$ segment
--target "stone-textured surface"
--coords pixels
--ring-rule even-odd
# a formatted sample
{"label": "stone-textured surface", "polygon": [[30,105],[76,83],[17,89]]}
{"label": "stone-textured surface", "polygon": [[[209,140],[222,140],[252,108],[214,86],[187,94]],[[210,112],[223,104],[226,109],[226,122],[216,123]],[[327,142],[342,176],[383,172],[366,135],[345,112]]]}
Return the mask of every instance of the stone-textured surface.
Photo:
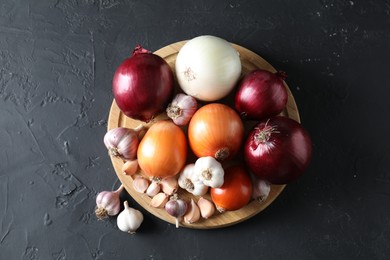
{"label": "stone-textured surface", "polygon": [[[390,151],[388,110],[390,54],[390,4],[389,0],[353,1],[318,0],[314,1],[185,1],[53,0],[49,1],[1,0],[0,8],[0,259],[331,259],[388,259],[390,255]],[[153,51],[168,44],[203,34],[213,34],[246,47],[261,55],[277,68],[289,73],[287,81],[298,103],[303,124],[312,135],[314,146],[314,159],[304,177],[289,186],[267,210],[252,219],[228,228],[208,231],[202,230],[177,229],[145,212],[145,222],[134,237],[117,230],[115,219],[99,222],[94,215],[95,197],[98,191],[114,189],[119,185],[102,141],[106,128],[108,112],[112,101],[111,80],[115,69],[138,42]],[[129,198],[134,207],[139,207]]]}

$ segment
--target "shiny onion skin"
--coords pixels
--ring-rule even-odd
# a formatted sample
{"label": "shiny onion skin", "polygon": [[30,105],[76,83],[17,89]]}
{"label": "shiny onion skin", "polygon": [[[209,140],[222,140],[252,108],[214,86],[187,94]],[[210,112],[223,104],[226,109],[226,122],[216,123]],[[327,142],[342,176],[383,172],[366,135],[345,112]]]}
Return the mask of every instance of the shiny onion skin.
{"label": "shiny onion skin", "polygon": [[226,105],[217,103],[210,103],[197,110],[190,121],[188,129],[188,136],[191,149],[197,157],[203,157],[210,156],[222,161],[233,158],[239,150],[242,144],[244,136],[244,127],[241,119],[237,113],[231,108]]}
{"label": "shiny onion skin", "polygon": [[274,73],[272,73],[266,70],[258,69],[245,75],[238,85],[238,89],[235,96],[235,107],[245,119],[250,119],[259,120],[277,115],[282,112],[286,106],[288,98],[288,93],[283,81],[287,76],[285,72],[281,71]]}
{"label": "shiny onion skin", "polygon": [[147,122],[151,120],[156,115],[165,110],[165,109],[172,97],[174,86],[174,80],[173,73],[166,61],[157,55],[148,52],[140,46],[137,46],[130,58],[125,59],[115,72],[113,80],[113,92],[116,103],[122,112],[127,116],[131,118]]}
{"label": "shiny onion skin", "polygon": [[219,188],[211,188],[210,193],[212,200],[220,212],[237,210],[247,205],[251,199],[253,190],[252,182],[250,176],[245,169],[243,165],[233,165],[226,169],[225,170],[225,177],[223,185]]}
{"label": "shiny onion skin", "polygon": [[277,116],[266,120],[260,121],[250,132],[244,145],[244,158],[248,167],[253,174],[264,180],[268,181],[273,184],[286,184],[292,182],[302,175],[308,166],[312,155],[312,144],[311,139],[307,131],[297,122],[289,118],[281,116]]}
{"label": "shiny onion skin", "polygon": [[174,176],[184,167],[187,155],[187,143],[185,135],[182,129],[169,120],[163,120],[155,123],[151,126],[142,139],[138,147],[137,155],[139,166],[145,174],[150,177],[158,177],[162,178]]}

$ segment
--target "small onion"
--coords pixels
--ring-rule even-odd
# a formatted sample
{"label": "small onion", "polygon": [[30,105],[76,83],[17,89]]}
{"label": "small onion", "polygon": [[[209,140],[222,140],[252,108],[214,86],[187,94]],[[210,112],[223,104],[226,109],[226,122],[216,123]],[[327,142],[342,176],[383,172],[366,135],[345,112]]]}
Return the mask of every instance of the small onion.
{"label": "small onion", "polygon": [[256,119],[258,120],[275,116],[282,112],[286,106],[288,98],[287,90],[283,82],[283,80],[287,77],[285,72],[281,71],[274,73],[264,70],[259,69],[251,72],[244,76],[239,85],[235,97],[235,107],[245,119]]}
{"label": "small onion", "polygon": [[214,101],[222,98],[229,94],[236,84],[241,74],[241,63],[239,54],[230,43],[223,39],[213,36],[205,35],[194,38],[186,43],[180,50],[177,57],[175,66],[177,79],[180,86],[185,93],[203,101]]}

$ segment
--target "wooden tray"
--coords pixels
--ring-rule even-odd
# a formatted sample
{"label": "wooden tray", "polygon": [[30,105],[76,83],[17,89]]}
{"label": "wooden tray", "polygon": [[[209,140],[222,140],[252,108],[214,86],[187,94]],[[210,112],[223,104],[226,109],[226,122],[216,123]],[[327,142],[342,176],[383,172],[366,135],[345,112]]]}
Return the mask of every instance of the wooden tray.
{"label": "wooden tray", "polygon": [[[203,229],[220,228],[239,223],[259,213],[272,203],[284,189],[286,185],[272,185],[270,193],[267,199],[261,203],[253,200],[246,206],[239,210],[221,213],[217,213],[207,220],[203,219],[196,223],[192,224],[187,224],[181,221],[179,226],[198,229]],[[141,194],[135,191],[132,187],[132,177],[124,175],[121,169],[124,162],[120,159],[111,156],[112,164],[119,179],[129,194],[145,209],[157,217],[169,223],[175,224],[175,218],[166,213],[164,209],[157,209],[150,206],[151,199],[145,194]],[[243,47],[233,44],[233,47],[239,52],[242,64],[242,76],[257,68],[265,69],[275,73],[276,71],[269,63],[258,55]],[[141,121],[131,119],[125,116],[119,109],[114,100],[111,107],[108,120],[108,130],[118,127],[123,127],[134,128],[145,123]],[[159,49],[154,53],[165,59],[174,72],[175,70],[175,61],[179,51],[186,41],[181,41]],[[293,95],[286,84],[288,92],[288,102],[286,108],[282,114],[300,122],[298,110]],[[189,201],[193,197],[196,202],[198,198],[187,192],[179,189],[179,197]],[[165,113],[156,117],[149,125],[160,119],[167,118]],[[231,96],[220,102],[224,103],[231,103]],[[209,193],[203,197],[210,199]],[[176,92],[181,90],[176,85]],[[248,130],[250,126],[246,123],[246,129]]]}

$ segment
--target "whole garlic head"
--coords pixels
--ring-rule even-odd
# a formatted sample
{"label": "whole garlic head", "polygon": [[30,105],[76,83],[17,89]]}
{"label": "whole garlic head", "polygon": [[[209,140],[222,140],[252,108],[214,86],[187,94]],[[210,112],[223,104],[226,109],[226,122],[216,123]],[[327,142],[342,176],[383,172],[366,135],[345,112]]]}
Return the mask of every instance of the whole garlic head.
{"label": "whole garlic head", "polygon": [[178,180],[178,183],[180,187],[186,190],[194,195],[199,196],[203,195],[207,193],[209,187],[207,186],[200,180],[198,175],[194,174],[194,165],[196,164],[188,164],[182,171]]}
{"label": "whole garlic head", "polygon": [[214,158],[210,156],[206,156],[208,157],[201,157],[196,160],[194,167],[194,174],[207,186],[214,188],[218,188],[222,186],[224,182],[224,170],[221,164]]}
{"label": "whole garlic head", "polygon": [[124,205],[125,209],[118,215],[117,220],[117,225],[120,230],[124,232],[128,232],[130,234],[134,234],[138,228],[139,228],[143,221],[143,216],[141,212],[137,210],[130,207],[129,206],[127,201],[124,201]]}

